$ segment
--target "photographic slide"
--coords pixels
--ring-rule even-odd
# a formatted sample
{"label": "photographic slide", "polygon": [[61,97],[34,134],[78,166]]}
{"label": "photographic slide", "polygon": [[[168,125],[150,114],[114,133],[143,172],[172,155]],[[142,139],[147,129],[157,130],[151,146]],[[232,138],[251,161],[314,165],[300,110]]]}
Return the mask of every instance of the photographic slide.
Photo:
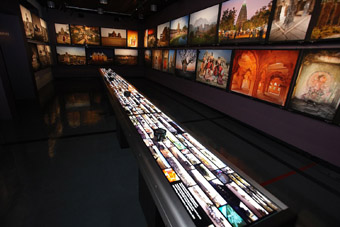
{"label": "photographic slide", "polygon": [[210,171],[212,171],[218,169],[217,166],[216,166],[208,159],[198,150],[194,147],[188,149],[204,164]]}
{"label": "photographic slide", "polygon": [[114,59],[115,57],[115,63],[118,65],[137,65],[138,52],[137,50],[127,49],[115,49],[115,54]]}
{"label": "photographic slide", "polygon": [[228,175],[223,172],[224,171],[218,170],[217,170],[213,171],[213,172],[222,183],[225,184],[230,183],[231,181]]}
{"label": "photographic slide", "polygon": [[175,59],[175,55],[176,57],[175,52],[175,50],[169,50],[169,73],[175,73],[175,62],[176,64]]}
{"label": "photographic slide", "polygon": [[151,65],[152,61],[152,57],[151,52],[152,54],[151,50],[145,50],[144,55],[145,59],[144,57],[145,62],[145,66],[150,67],[151,67],[152,63]]}
{"label": "photographic slide", "polygon": [[276,8],[272,25],[269,38],[270,41],[279,41],[300,40],[304,40],[306,36],[307,29],[308,29],[312,14],[315,4],[315,0],[296,1],[278,0],[276,4]]}
{"label": "photographic slide", "polygon": [[177,75],[184,78],[193,80],[195,77],[196,66],[197,50],[189,49],[183,49],[181,50],[177,50],[176,53],[176,66],[175,71],[176,75]]}
{"label": "photographic slide", "polygon": [[157,70],[161,70],[162,68],[162,50],[152,50],[152,68]]}
{"label": "photographic slide", "polygon": [[160,47],[165,47],[169,46],[170,28],[170,22],[167,22],[163,24],[157,26],[157,46]]}
{"label": "photographic slide", "polygon": [[34,32],[32,19],[31,12],[27,9],[21,5],[20,6],[20,7],[22,18],[23,23],[25,31],[26,38],[32,39],[34,36]]}
{"label": "photographic slide", "polygon": [[196,185],[196,183],[188,173],[179,162],[175,157],[171,157],[167,159],[167,160],[173,169],[180,178],[184,184],[188,187],[191,186]]}
{"label": "photographic slide", "polygon": [[71,44],[71,40],[70,33],[69,25],[67,24],[55,24],[55,28],[57,43],[60,44]]}
{"label": "photographic slide", "polygon": [[39,45],[38,43],[37,48],[38,53],[40,64],[41,62],[41,68],[45,68],[51,66],[52,64],[52,59],[51,50],[50,46],[46,45]]}
{"label": "photographic slide", "polygon": [[195,168],[202,174],[204,178],[208,181],[212,180],[216,178],[203,164],[199,164],[201,165],[196,165]]}
{"label": "photographic slide", "polygon": [[201,149],[203,150],[199,150],[207,157],[219,168],[224,168],[226,165],[212,153],[209,150],[205,149]]}
{"label": "photographic slide", "polygon": [[42,19],[40,18],[41,29],[43,42],[47,42],[49,41],[48,34],[47,26],[46,22]]}
{"label": "photographic slide", "polygon": [[239,93],[279,105],[284,106],[286,101],[289,89],[294,72],[299,53],[297,50],[236,50],[234,56],[230,89],[235,92]]}
{"label": "photographic slide", "polygon": [[231,224],[233,226],[245,226],[246,224],[246,223],[234,210],[231,206],[227,204],[221,207],[219,207],[219,209],[221,212],[227,219]]}
{"label": "photographic slide", "polygon": [[312,50],[304,52],[303,58],[290,103],[290,108],[315,116],[329,120],[333,119],[340,102],[340,50]]}
{"label": "photographic slide", "polygon": [[223,44],[232,41],[242,40],[254,42],[263,40],[265,39],[267,30],[269,17],[271,13],[272,5],[272,0],[250,0],[246,1],[242,0],[230,0],[222,3],[219,26],[219,42]]}
{"label": "photographic slide", "polygon": [[127,45],[128,47],[132,47],[137,48],[138,46],[138,31],[128,30],[127,33],[127,43],[128,41]]}
{"label": "photographic slide", "polygon": [[170,28],[170,46],[185,46],[187,43],[188,29],[188,25],[189,15],[182,17],[171,21]]}
{"label": "photographic slide", "polygon": [[232,50],[199,50],[198,59],[197,61],[196,80],[197,81],[225,89],[227,85],[228,75],[229,73],[230,61]]}
{"label": "photographic slide", "polygon": [[215,5],[215,6],[210,7],[191,14],[190,16],[189,33],[188,41],[190,45],[210,45],[216,43],[217,25],[219,5]]}
{"label": "photographic slide", "polygon": [[169,168],[170,169],[164,169],[163,172],[167,178],[170,183],[173,182],[178,181],[180,180],[176,174],[173,169]]}
{"label": "photographic slide", "polygon": [[162,67],[162,71],[167,72],[168,72],[169,68],[169,50],[163,50],[163,56],[162,60],[163,62]]}
{"label": "photographic slide", "polygon": [[32,15],[31,13],[33,26],[34,35],[33,39],[38,41],[42,41],[42,42],[44,41],[43,30],[41,24],[40,18],[36,15],[32,13]]}
{"label": "photographic slide", "polygon": [[190,154],[186,154],[187,159],[189,160],[192,165],[196,165],[201,163],[193,154],[189,153]]}
{"label": "photographic slide", "polygon": [[148,32],[147,35],[147,47],[156,47],[157,41],[156,33],[156,29],[148,29],[147,32]]}
{"label": "photographic slide", "polygon": [[126,30],[124,29],[105,28],[101,28],[101,41],[103,46],[125,47],[126,47],[127,38],[126,34]]}
{"label": "photographic slide", "polygon": [[29,47],[29,51],[31,60],[31,64],[33,69],[33,71],[38,71],[40,69],[41,65],[40,61],[39,60],[39,56],[37,48],[37,45],[32,43],[28,43]]}
{"label": "photographic slide", "polygon": [[88,48],[86,49],[87,57],[87,63],[93,65],[108,65],[113,64],[113,51],[112,49],[96,48]]}
{"label": "photographic slide", "polygon": [[170,149],[173,155],[181,164],[187,171],[195,169],[194,168],[194,167],[188,160],[177,148],[174,147],[170,148]]}
{"label": "photographic slide", "polygon": [[58,62],[62,64],[71,65],[84,65],[86,64],[86,60],[85,47],[69,47],[57,46],[56,49]]}

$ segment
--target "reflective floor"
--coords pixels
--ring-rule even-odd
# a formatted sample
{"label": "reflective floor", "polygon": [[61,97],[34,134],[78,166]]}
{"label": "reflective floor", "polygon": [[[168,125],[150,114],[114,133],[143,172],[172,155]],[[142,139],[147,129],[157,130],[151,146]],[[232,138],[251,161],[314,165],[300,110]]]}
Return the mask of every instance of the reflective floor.
{"label": "reflective floor", "polygon": [[[91,79],[71,79],[55,81],[53,86],[46,87],[40,94],[40,104],[23,103],[18,111],[18,120],[10,122],[1,122],[0,149],[0,215],[4,214],[1,218],[0,226],[146,226],[142,211],[138,201],[138,173],[135,161],[129,149],[120,149],[116,137],[115,119],[99,77]],[[297,216],[296,226],[333,226],[340,222],[338,211],[340,207],[340,174],[321,164],[274,141],[212,109],[146,79],[127,79],[133,84],[163,111],[173,117],[175,121],[187,128],[203,142],[222,154],[231,162],[264,187],[292,209]]]}

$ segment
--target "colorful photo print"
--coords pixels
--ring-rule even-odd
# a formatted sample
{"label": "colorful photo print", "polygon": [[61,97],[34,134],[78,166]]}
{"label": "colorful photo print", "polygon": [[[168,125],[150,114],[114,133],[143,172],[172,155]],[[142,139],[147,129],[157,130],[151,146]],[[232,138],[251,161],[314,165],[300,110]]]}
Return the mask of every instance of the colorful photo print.
{"label": "colorful photo print", "polygon": [[144,54],[145,58],[145,65],[149,67],[152,65],[152,57],[151,52],[152,54],[151,50],[145,50],[145,56]]}
{"label": "colorful photo print", "polygon": [[41,63],[41,67],[44,68],[48,67],[52,65],[52,59],[51,50],[50,46],[46,45],[37,45],[37,49],[40,63]]}
{"label": "colorful photo print", "polygon": [[161,70],[162,68],[162,50],[153,50],[152,53],[152,68],[157,70]]}
{"label": "colorful photo print", "polygon": [[190,45],[205,45],[214,44],[216,41],[217,25],[219,5],[215,5],[215,6],[210,7],[192,14],[190,15],[189,36],[188,40]]}
{"label": "colorful photo print", "polygon": [[126,34],[126,30],[122,29],[106,28],[101,28],[101,37],[102,45],[105,46],[111,46],[122,47],[126,47],[126,43],[127,39]]}
{"label": "colorful photo print", "polygon": [[94,27],[84,26],[85,36],[84,34],[85,44],[92,45],[100,45],[100,28],[98,27]]}
{"label": "colorful photo print", "polygon": [[147,47],[156,47],[157,41],[156,33],[156,29],[148,29],[147,32]]}
{"label": "colorful photo print", "polygon": [[163,24],[157,26],[157,46],[160,47],[165,47],[169,46],[170,27],[170,22],[167,22]]}
{"label": "colorful photo print", "polygon": [[312,40],[333,39],[339,39],[340,37],[340,22],[339,18],[340,14],[340,2],[337,0],[322,0],[321,5],[321,10],[319,14],[317,22],[315,26],[312,31],[311,38]]}
{"label": "colorful photo print", "polygon": [[32,43],[28,43],[29,47],[29,52],[31,60],[31,64],[33,69],[33,71],[38,71],[40,69],[41,65],[40,61],[39,60],[39,56],[37,48],[37,45]]}
{"label": "colorful photo print", "polygon": [[306,35],[307,30],[310,22],[312,13],[315,5],[315,0],[300,0],[296,1],[292,0],[278,0],[276,4],[276,8],[270,34],[269,41],[277,41],[300,40],[304,40]]}
{"label": "colorful photo print", "polygon": [[176,75],[189,79],[194,79],[195,77],[196,63],[197,54],[197,50],[189,49],[185,49],[181,50],[176,50],[176,66],[175,71]]}
{"label": "colorful photo print", "polygon": [[57,43],[60,44],[71,44],[71,40],[69,26],[68,24],[55,24],[55,28]]}
{"label": "colorful photo print", "polygon": [[147,48],[148,46],[148,30],[147,28],[144,32],[144,47]]}
{"label": "colorful photo print", "polygon": [[127,33],[127,42],[128,40],[127,46],[130,47],[138,47],[138,31],[128,30]]}
{"label": "colorful photo print", "polygon": [[163,50],[163,55],[162,60],[163,64],[162,65],[162,71],[167,72],[168,72],[169,68],[169,50]]}
{"label": "colorful photo print", "polygon": [[189,15],[182,17],[175,20],[172,20],[170,26],[170,46],[183,46],[187,44],[188,29],[188,25]]}
{"label": "colorful photo print", "polygon": [[57,46],[56,49],[57,55],[57,59],[59,63],[69,65],[84,65],[86,64],[86,60],[85,47],[69,47]]}
{"label": "colorful photo print", "polygon": [[21,5],[20,6],[20,7],[23,23],[25,31],[26,37],[27,38],[32,39],[34,36],[34,32],[32,18],[30,11]]}
{"label": "colorful photo print", "polygon": [[137,50],[127,49],[115,49],[115,60],[116,64],[121,65],[137,65],[138,59],[138,52]]}
{"label": "colorful photo print", "polygon": [[232,91],[246,95],[272,103],[284,106],[294,72],[299,52],[295,50],[236,50],[234,55],[231,81],[230,88]]}
{"label": "colorful photo print", "polygon": [[167,178],[170,183],[173,182],[178,181],[180,180],[178,176],[176,174],[173,169],[169,168],[170,169],[164,169],[163,172]]}
{"label": "colorful photo print", "polygon": [[40,18],[41,29],[43,42],[48,42],[49,40],[48,35],[47,26],[46,22],[42,19]]}
{"label": "colorful photo print", "polygon": [[235,211],[230,205],[225,205],[221,207],[219,207],[219,209],[222,213],[228,220],[232,226],[245,226],[246,224],[246,223]]}
{"label": "colorful photo print", "polygon": [[87,62],[88,64],[95,65],[106,65],[113,64],[113,58],[114,58],[112,49],[96,48],[87,48],[86,50]]}
{"label": "colorful photo print", "polygon": [[38,41],[42,41],[42,42],[44,41],[43,30],[41,25],[40,18],[36,15],[32,13],[32,15],[31,13],[33,26],[34,35],[33,39]]}
{"label": "colorful photo print", "polygon": [[84,26],[82,25],[70,25],[70,29],[71,43],[74,44],[85,44],[85,37],[84,39],[85,33]]}
{"label": "colorful photo print", "polygon": [[231,0],[223,3],[221,9],[220,19],[219,26],[219,43],[226,43],[237,40],[256,41],[264,40],[266,36],[267,29],[269,17],[271,13],[272,5],[272,0],[250,0],[246,1],[242,0]]}
{"label": "colorful photo print", "polygon": [[175,73],[175,62],[176,64],[175,59],[176,54],[175,50],[169,50],[169,73]]}
{"label": "colorful photo print", "polygon": [[231,55],[232,51],[230,50],[199,50],[198,59],[197,61],[196,80],[197,81],[221,88],[226,88],[227,84],[228,77],[230,64]]}
{"label": "colorful photo print", "polygon": [[340,102],[340,50],[317,50],[313,51],[305,51],[303,58],[292,96],[290,106],[292,109],[329,120],[333,119]]}

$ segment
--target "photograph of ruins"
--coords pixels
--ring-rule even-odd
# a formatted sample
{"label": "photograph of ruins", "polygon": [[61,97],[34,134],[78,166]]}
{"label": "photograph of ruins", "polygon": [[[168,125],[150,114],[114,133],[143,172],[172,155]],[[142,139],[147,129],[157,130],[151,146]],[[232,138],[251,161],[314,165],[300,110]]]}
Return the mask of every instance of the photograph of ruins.
{"label": "photograph of ruins", "polygon": [[170,46],[183,46],[187,44],[188,26],[188,24],[189,16],[185,16],[174,20],[172,20],[170,24]]}
{"label": "photograph of ruins", "polygon": [[169,46],[170,27],[170,22],[167,22],[163,24],[157,26],[157,46],[160,47],[164,47]]}
{"label": "photograph of ruins", "polygon": [[127,38],[126,37],[126,30],[122,29],[106,28],[101,28],[101,37],[102,45],[105,46],[109,46],[126,47]]}

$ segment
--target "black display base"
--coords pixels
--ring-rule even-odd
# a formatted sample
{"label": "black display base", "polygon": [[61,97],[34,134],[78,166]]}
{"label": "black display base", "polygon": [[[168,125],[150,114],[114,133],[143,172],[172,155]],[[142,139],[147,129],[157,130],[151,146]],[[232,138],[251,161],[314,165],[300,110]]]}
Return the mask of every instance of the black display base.
{"label": "black display base", "polygon": [[142,175],[139,170],[139,201],[143,211],[147,224],[148,227],[165,227],[165,225],[155,204],[151,195],[144,179]]}
{"label": "black display base", "polygon": [[117,137],[119,142],[119,144],[121,149],[128,148],[129,148],[129,145],[127,140],[125,136],[121,126],[118,120],[116,118]]}

